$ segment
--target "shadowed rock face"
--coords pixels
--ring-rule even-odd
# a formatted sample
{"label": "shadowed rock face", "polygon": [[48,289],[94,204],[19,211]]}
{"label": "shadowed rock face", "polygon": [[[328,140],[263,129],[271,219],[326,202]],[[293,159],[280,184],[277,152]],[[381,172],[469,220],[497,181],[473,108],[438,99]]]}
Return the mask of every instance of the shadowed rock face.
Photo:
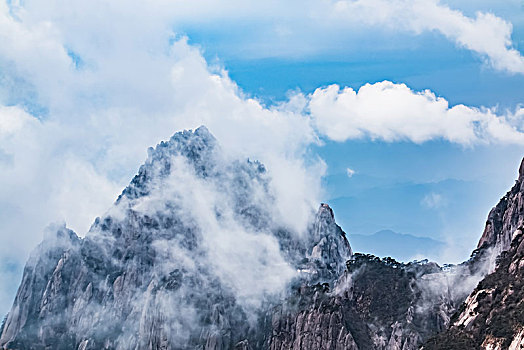
{"label": "shadowed rock face", "polygon": [[[388,258],[382,260],[370,255],[354,254],[343,230],[336,224],[333,210],[323,203],[305,233],[294,232],[283,224],[272,194],[271,179],[262,164],[228,157],[207,129],[202,127],[194,131],[181,132],[149,151],[147,160],[107,213],[96,220],[83,240],[64,227],[51,228],[29,259],[13,306],[0,330],[0,349],[239,349],[404,349],[416,349],[429,337],[448,328],[452,316],[483,276],[487,243],[468,263],[444,268],[426,261],[402,264]],[[506,222],[502,213],[502,224],[495,218],[485,241],[503,247],[504,232],[521,219],[517,217]],[[520,206],[512,204],[502,208],[518,216]],[[518,204],[518,190],[511,201]]]}
{"label": "shadowed rock face", "polygon": [[471,271],[467,265],[456,266],[452,269],[444,270],[436,264],[425,261],[406,264],[400,263],[390,258],[381,259],[374,256],[355,253],[347,264],[347,268],[340,278],[329,284],[301,284],[274,312],[272,322],[273,329],[270,344],[270,349],[417,349],[427,337],[447,328],[452,315],[470,291],[453,290],[454,286],[462,280],[471,276]]}

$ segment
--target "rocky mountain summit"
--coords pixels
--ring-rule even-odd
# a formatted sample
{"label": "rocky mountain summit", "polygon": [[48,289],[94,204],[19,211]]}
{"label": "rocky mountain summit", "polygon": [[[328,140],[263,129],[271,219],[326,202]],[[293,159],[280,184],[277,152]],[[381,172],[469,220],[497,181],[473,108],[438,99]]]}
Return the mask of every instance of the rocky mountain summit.
{"label": "rocky mountain summit", "polygon": [[330,207],[322,206],[310,225],[308,239],[298,236],[279,221],[275,208],[270,179],[264,166],[257,162],[227,158],[215,139],[204,126],[196,130],[178,133],[149,152],[147,160],[107,213],[96,220],[83,240],[65,227],[51,229],[44,241],[34,251],[25,268],[23,279],[12,308],[2,327],[0,343],[4,349],[157,349],[189,348],[226,349],[248,343],[258,348],[269,341],[263,332],[257,332],[263,308],[284,293],[292,280],[325,282],[342,272],[351,250],[344,233],[336,224]]}
{"label": "rocky mountain summit", "polygon": [[[462,325],[483,323],[485,311],[500,304],[500,295],[507,295],[506,300],[522,300],[516,275],[521,268],[520,234],[513,235],[507,244],[507,232],[522,225],[522,170],[516,185],[492,212],[479,246],[468,262],[455,266],[442,266],[426,261],[403,263],[353,252],[344,231],[336,224],[334,212],[327,204],[321,204],[305,232],[297,232],[286,224],[277,208],[270,172],[259,162],[239,159],[226,155],[217,141],[204,126],[195,130],[177,133],[169,140],[149,150],[147,160],[107,213],[96,220],[83,239],[65,227],[49,227],[43,242],[33,251],[26,265],[14,303],[0,329],[0,349],[214,349],[362,349],[416,349],[433,337],[451,335],[464,339]],[[503,277],[483,277],[495,267],[492,251],[506,251],[499,259],[495,274],[503,268]],[[518,337],[519,315],[518,308],[511,315],[511,337]],[[498,333],[472,332],[471,339],[478,343],[484,334],[509,341]],[[495,325],[506,320],[490,317]],[[470,312],[480,315],[471,322]],[[497,287],[506,292],[497,294]]]}

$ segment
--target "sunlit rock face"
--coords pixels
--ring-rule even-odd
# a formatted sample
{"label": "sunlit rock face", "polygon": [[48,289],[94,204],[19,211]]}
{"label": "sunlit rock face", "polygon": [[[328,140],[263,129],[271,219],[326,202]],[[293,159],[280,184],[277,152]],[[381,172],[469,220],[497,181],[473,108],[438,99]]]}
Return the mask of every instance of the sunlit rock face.
{"label": "sunlit rock face", "polygon": [[509,248],[499,256],[495,271],[484,278],[470,295],[460,309],[453,318],[451,326],[448,330],[429,340],[424,348],[429,350],[438,349],[522,349],[524,345],[524,237],[521,229],[517,229],[511,241]]}
{"label": "sunlit rock face", "polygon": [[480,240],[473,260],[478,261],[478,256],[483,257],[489,268],[489,274],[481,280],[452,318],[449,329],[430,339],[424,344],[424,349],[501,349],[524,349],[524,232],[524,158],[519,169],[519,175],[515,184],[512,188],[489,213],[485,230]]}
{"label": "sunlit rock face", "polygon": [[509,249],[511,244],[513,233],[524,224],[524,158],[519,169],[519,176],[514,185],[490,212],[486,224],[484,232],[478,244],[478,248],[492,248],[497,256],[501,252]]}

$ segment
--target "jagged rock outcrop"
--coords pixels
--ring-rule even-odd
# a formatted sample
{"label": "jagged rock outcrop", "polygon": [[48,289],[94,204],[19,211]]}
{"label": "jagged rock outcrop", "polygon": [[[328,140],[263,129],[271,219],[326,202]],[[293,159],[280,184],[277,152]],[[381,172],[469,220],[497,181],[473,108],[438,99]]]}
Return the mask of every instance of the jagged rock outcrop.
{"label": "jagged rock outcrop", "polygon": [[485,349],[495,350],[510,349],[524,349],[524,237],[521,227],[515,231],[508,250],[503,252],[499,257],[496,270],[481,281],[462,306],[460,311],[454,317],[451,327],[428,341],[424,348],[429,350],[438,349]]}
{"label": "jagged rock outcrop", "polygon": [[482,259],[489,268],[489,274],[482,280],[461,306],[460,310],[454,315],[449,328],[431,339],[424,345],[424,349],[463,349],[468,348],[497,350],[508,349],[524,349],[524,241],[523,237],[524,211],[524,158],[520,165],[518,179],[512,188],[489,213],[486,227],[469,265],[477,269]]}
{"label": "jagged rock outcrop", "polygon": [[310,273],[310,282],[321,282],[332,281],[341,276],[344,271],[346,266],[346,261],[352,256],[352,250],[344,232],[335,222],[333,210],[328,205],[323,203],[320,207],[315,219],[313,226],[310,231],[310,247],[307,253],[307,257],[309,261],[309,267],[306,271]]}
{"label": "jagged rock outcrop", "polygon": [[519,175],[514,186],[506,194],[494,208],[489,213],[484,232],[479,241],[478,248],[485,248],[489,247],[493,249],[495,256],[504,251],[509,249],[512,241],[512,236],[516,229],[524,224],[524,158],[519,169]]}
{"label": "jagged rock outcrop", "polygon": [[[202,127],[192,132],[176,133],[169,142],[163,142],[150,151],[146,162],[106,215],[97,219],[84,239],[79,239],[71,230],[59,229],[56,237],[66,237],[59,241],[47,238],[34,252],[25,269],[23,280],[2,331],[0,346],[11,349],[170,349],[200,346],[206,349],[227,349],[244,340],[249,326],[247,310],[251,306],[246,299],[260,297],[247,293],[234,293],[241,280],[227,273],[238,264],[248,265],[255,259],[266,259],[255,276],[263,282],[267,275],[280,268],[283,275],[283,283],[293,275],[292,262],[286,262],[279,253],[278,242],[271,240],[273,230],[282,235],[285,230],[272,220],[270,210],[272,199],[268,189],[269,181],[261,163],[223,159],[216,141],[206,128]],[[254,244],[236,249],[231,237],[228,242],[219,234],[227,230],[244,235]],[[263,249],[256,255],[253,251],[241,252],[242,248]],[[235,260],[230,266],[220,266],[228,258]],[[274,292],[261,286],[260,293]]]}
{"label": "jagged rock outcrop", "polygon": [[[40,335],[36,332],[38,323],[42,338],[49,337],[49,330],[58,329],[67,327],[61,318],[54,315],[61,313],[66,304],[70,301],[67,296],[60,292],[69,284],[74,276],[63,269],[65,263],[72,260],[80,245],[80,241],[75,233],[63,227],[50,227],[46,232],[44,240],[32,253],[25,267],[21,284],[15,299],[14,304],[5,321],[2,331],[2,339],[19,339],[23,342],[30,343]],[[56,342],[68,341],[66,339],[59,337]],[[31,349],[32,345],[23,348]]]}

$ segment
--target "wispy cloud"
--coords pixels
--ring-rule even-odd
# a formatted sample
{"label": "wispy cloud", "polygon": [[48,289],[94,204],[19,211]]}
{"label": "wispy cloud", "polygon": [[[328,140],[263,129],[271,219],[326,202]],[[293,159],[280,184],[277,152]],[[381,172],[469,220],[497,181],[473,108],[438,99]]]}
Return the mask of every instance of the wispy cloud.
{"label": "wispy cloud", "polygon": [[429,31],[437,31],[459,46],[472,51],[482,56],[493,68],[512,73],[524,74],[524,58],[521,54],[513,45],[511,37],[513,27],[511,23],[491,13],[477,12],[475,17],[468,17],[458,10],[453,9],[437,0],[338,0],[333,3],[332,16],[341,20],[366,23],[372,26],[383,26],[398,31],[407,31],[417,34]]}
{"label": "wispy cloud", "polygon": [[433,192],[431,192],[424,196],[421,201],[421,204],[428,208],[434,209],[442,207],[445,203],[445,199],[441,194]]}
{"label": "wispy cloud", "polygon": [[348,167],[347,169],[346,167],[346,173],[349,178],[350,178],[356,173],[355,170],[352,169]]}

